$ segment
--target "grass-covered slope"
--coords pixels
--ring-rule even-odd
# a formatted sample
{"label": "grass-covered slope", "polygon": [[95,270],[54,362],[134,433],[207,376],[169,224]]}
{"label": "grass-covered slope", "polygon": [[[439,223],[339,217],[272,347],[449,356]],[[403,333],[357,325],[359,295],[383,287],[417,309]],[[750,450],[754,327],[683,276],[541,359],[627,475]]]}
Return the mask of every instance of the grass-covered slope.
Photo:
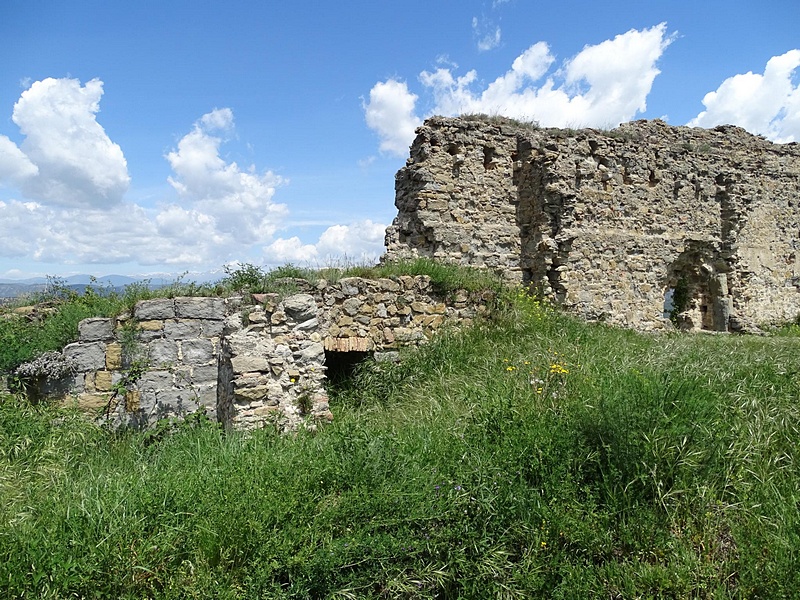
{"label": "grass-covered slope", "polygon": [[442,336],[398,365],[372,365],[332,399],[336,421],[316,433],[282,438],[269,431],[226,435],[210,423],[193,422],[170,434],[111,435],[72,415],[6,400],[0,411],[0,596],[20,598],[793,598],[800,587],[800,467],[798,463],[800,359],[796,337],[650,336],[577,322],[520,296],[506,313],[466,331]]}

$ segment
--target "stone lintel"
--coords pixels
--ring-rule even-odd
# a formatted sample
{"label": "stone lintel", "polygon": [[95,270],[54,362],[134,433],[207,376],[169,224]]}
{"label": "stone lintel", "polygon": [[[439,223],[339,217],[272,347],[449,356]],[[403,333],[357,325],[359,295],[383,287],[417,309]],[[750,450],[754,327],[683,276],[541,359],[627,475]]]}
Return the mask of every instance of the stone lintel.
{"label": "stone lintel", "polygon": [[324,342],[325,350],[339,352],[365,352],[372,351],[375,346],[373,340],[367,337],[355,337],[339,338],[327,337]]}

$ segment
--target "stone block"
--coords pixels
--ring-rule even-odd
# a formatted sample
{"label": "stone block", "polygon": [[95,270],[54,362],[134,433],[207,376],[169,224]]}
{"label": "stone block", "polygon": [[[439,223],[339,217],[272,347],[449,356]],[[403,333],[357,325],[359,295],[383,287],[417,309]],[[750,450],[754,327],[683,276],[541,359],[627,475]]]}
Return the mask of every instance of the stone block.
{"label": "stone block", "polygon": [[128,412],[135,412],[139,410],[141,403],[141,393],[137,390],[128,390],[125,394],[125,410]]}
{"label": "stone block", "polygon": [[176,341],[157,339],[149,343],[148,347],[151,364],[158,366],[170,365],[175,364],[178,360],[178,346]]}
{"label": "stone block", "polygon": [[320,363],[324,362],[324,353],[325,349],[324,344],[312,342],[305,346],[304,346],[297,355],[297,360],[298,364],[303,365],[314,363]]}
{"label": "stone block", "polygon": [[112,372],[108,371],[100,371],[96,372],[94,381],[96,390],[99,392],[107,392],[112,390]]}
{"label": "stone block", "polygon": [[82,393],[75,397],[74,402],[78,409],[82,410],[93,411],[99,410],[106,407],[111,397],[111,393]]}
{"label": "stone block", "polygon": [[171,372],[166,370],[151,370],[144,373],[136,382],[136,387],[141,390],[149,390],[153,391],[158,390],[164,390],[172,388],[173,384],[173,376]]}
{"label": "stone block", "polygon": [[239,374],[253,372],[262,372],[269,371],[270,367],[268,359],[263,356],[257,356],[242,354],[231,358],[231,365],[234,373]]}
{"label": "stone block", "polygon": [[297,325],[294,329],[301,331],[308,331],[317,329],[319,326],[319,318],[312,318]]}
{"label": "stone block", "polygon": [[352,317],[358,314],[360,308],[363,302],[360,298],[354,297],[345,300],[342,304],[342,309],[345,314]]}
{"label": "stone block", "polygon": [[106,345],[105,368],[108,370],[118,370],[122,368],[122,344],[115,342]]}
{"label": "stone block", "polygon": [[79,339],[84,342],[106,341],[114,338],[114,324],[113,319],[107,318],[87,318],[78,323]]}
{"label": "stone block", "polygon": [[338,282],[342,293],[346,296],[357,296],[360,292],[359,286],[364,282],[361,278],[355,277],[351,277],[349,278],[343,278]]}
{"label": "stone block", "polygon": [[197,411],[199,407],[196,396],[192,390],[162,390],[157,392],[157,408],[160,418],[172,416],[177,416],[181,417]]}
{"label": "stone block", "polygon": [[388,292],[396,292],[400,291],[401,287],[399,283],[391,279],[386,278],[378,279],[378,283],[381,289]]}
{"label": "stone block", "polygon": [[308,294],[296,294],[286,298],[283,302],[283,308],[285,313],[296,321],[301,322],[307,321],[317,316],[317,306],[314,297]]}
{"label": "stone block", "polygon": [[239,403],[250,403],[258,401],[265,401],[269,396],[269,387],[263,384],[262,386],[239,388],[234,391],[235,401]]}
{"label": "stone block", "polygon": [[214,361],[216,356],[215,347],[212,341],[207,339],[200,338],[196,339],[184,340],[180,342],[181,352],[181,359],[184,364],[195,365],[203,365],[208,363]]}
{"label": "stone block", "polygon": [[201,334],[203,337],[212,338],[222,336],[225,328],[225,322],[216,320],[205,320],[201,322]]}
{"label": "stone block", "polygon": [[226,313],[226,307],[224,298],[208,297],[180,297],[175,299],[175,304],[176,316],[180,318],[187,319],[224,320]]}
{"label": "stone block", "polygon": [[62,352],[65,356],[74,360],[77,368],[77,372],[97,371],[105,368],[105,356],[106,346],[103,342],[78,343],[68,344]]}
{"label": "stone block", "polygon": [[153,320],[163,320],[175,318],[175,303],[173,299],[154,299],[141,301],[136,304],[134,308],[134,316],[138,321]]}
{"label": "stone block", "polygon": [[164,322],[164,338],[174,340],[180,340],[200,337],[202,330],[201,321],[195,319],[191,320],[183,319],[178,320],[169,320]]}
{"label": "stone block", "polygon": [[137,327],[139,331],[162,331],[164,327],[164,321],[160,320],[145,320],[138,322]]}
{"label": "stone block", "polygon": [[191,382],[195,385],[197,384],[212,383],[216,385],[219,375],[219,371],[218,367],[215,363],[214,365],[202,366],[193,366],[191,372]]}

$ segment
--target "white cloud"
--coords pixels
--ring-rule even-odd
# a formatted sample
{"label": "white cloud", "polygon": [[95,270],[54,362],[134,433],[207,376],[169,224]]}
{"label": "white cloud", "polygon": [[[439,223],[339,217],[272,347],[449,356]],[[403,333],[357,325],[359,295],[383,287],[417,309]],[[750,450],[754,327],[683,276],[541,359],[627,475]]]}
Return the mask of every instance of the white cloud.
{"label": "white cloud", "polygon": [[499,46],[501,41],[501,28],[490,21],[482,22],[476,17],[473,17],[472,24],[473,34],[477,41],[477,47],[480,52],[489,51]]}
{"label": "white cloud", "polygon": [[215,110],[202,116],[195,124],[193,130],[180,140],[177,149],[170,152],[166,156],[176,176],[168,179],[183,201],[213,221],[213,227],[217,233],[229,237],[234,237],[241,243],[246,245],[265,242],[274,234],[278,226],[288,213],[287,206],[272,201],[277,186],[285,182],[270,171],[258,174],[253,166],[244,171],[234,162],[227,163],[218,154],[223,139],[211,134],[215,131],[229,132],[234,126],[232,110],[225,108]]}
{"label": "white cloud", "polygon": [[21,185],[25,180],[38,175],[38,168],[30,160],[10,139],[5,136],[0,135],[0,182],[7,181],[14,185]]}
{"label": "white cloud", "polygon": [[60,265],[135,265],[177,270],[208,270],[233,259],[245,260],[260,255],[273,262],[327,261],[330,257],[376,257],[381,252],[385,226],[368,221],[329,227],[313,245],[294,237],[275,240],[275,232],[284,225],[288,207],[274,201],[275,189],[285,181],[269,171],[257,172],[254,166],[244,168],[220,155],[221,146],[235,134],[233,110],[221,107],[201,116],[165,157],[174,171],[168,181],[177,193],[177,200],[149,208],[123,199],[128,183],[127,167],[121,149],[109,139],[95,119],[103,85],[95,79],[82,86],[76,80],[46,80],[32,84],[15,105],[14,118],[26,139],[18,146],[6,136],[0,136],[0,182],[22,193],[20,199],[0,201],[0,258]]}
{"label": "white cloud", "polygon": [[[587,46],[548,76],[556,62],[546,42],[536,42],[515,59],[507,72],[490,83],[482,86],[475,69],[457,77],[450,68],[439,68],[432,72],[423,71],[419,78],[426,91],[433,96],[433,110],[428,114],[454,115],[468,113],[498,114],[526,120],[535,120],[546,126],[609,126],[630,120],[646,109],[646,100],[658,71],[656,63],[674,38],[666,33],[666,23],[648,29],[632,30],[596,45]],[[391,95],[403,98],[403,121],[419,121],[415,116],[417,96],[409,91],[406,85],[390,79],[373,87],[372,93],[386,90],[391,83]],[[394,129],[391,141],[394,154],[404,155],[413,139],[413,134]],[[386,139],[381,129],[368,118],[368,125]],[[383,119],[380,124],[390,123],[391,119]]]}
{"label": "white cloud", "polygon": [[710,127],[721,124],[735,124],[755,133],[762,134],[778,142],[800,141],[800,85],[793,85],[793,77],[800,64],[800,50],[795,49],[778,56],[772,57],[767,63],[763,74],[746,73],[733,76],[725,80],[716,90],[706,94],[702,101],[706,109],[689,122],[690,126]]}
{"label": "white cloud", "polygon": [[66,206],[107,207],[119,203],[128,188],[129,180],[125,158],[119,146],[110,140],[96,118],[104,83],[95,78],[82,86],[78,80],[49,78],[34,83],[23,93],[14,107],[12,118],[26,137],[18,149],[6,137],[0,138],[0,178],[7,179],[19,186],[26,197],[43,202]]}
{"label": "white cloud", "polygon": [[269,264],[278,265],[290,263],[295,264],[310,264],[318,259],[319,254],[315,245],[309,244],[304,244],[298,237],[294,236],[287,239],[279,238],[265,248],[265,258]]}
{"label": "white cloud", "polygon": [[386,226],[368,219],[346,225],[333,225],[323,232],[316,244],[305,244],[297,236],[286,239],[280,238],[265,248],[265,258],[269,264],[335,264],[348,260],[354,260],[360,262],[374,262],[383,251]]}
{"label": "white cloud", "polygon": [[403,156],[407,153],[410,142],[413,138],[415,129],[421,124],[421,120],[414,115],[414,107],[418,97],[409,91],[406,83],[394,79],[390,79],[385,82],[377,82],[370,91],[369,102],[363,103],[367,125],[377,133],[380,139],[380,151],[397,156]]}

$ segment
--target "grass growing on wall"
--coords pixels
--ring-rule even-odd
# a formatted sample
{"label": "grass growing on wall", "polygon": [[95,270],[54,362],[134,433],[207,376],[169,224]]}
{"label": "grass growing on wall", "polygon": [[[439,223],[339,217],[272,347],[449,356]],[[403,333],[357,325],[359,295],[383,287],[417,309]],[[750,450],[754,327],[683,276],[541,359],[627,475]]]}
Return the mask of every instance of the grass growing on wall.
{"label": "grass growing on wall", "polygon": [[[137,301],[150,299],[183,296],[222,296],[263,292],[276,292],[286,295],[300,291],[294,281],[300,279],[314,284],[323,278],[333,282],[346,277],[380,278],[407,275],[426,275],[430,277],[433,290],[441,294],[449,294],[461,288],[468,291],[499,290],[499,281],[486,271],[440,263],[429,259],[421,258],[416,260],[392,262],[377,266],[355,265],[333,268],[314,269],[285,265],[268,271],[249,263],[225,268],[226,276],[214,284],[197,284],[180,278],[166,286],[153,287],[146,281],[128,285],[121,292],[110,288],[88,286],[82,294],[70,289],[56,279],[52,281],[47,291],[32,298],[25,298],[0,309],[0,377],[11,372],[19,365],[47,351],[58,351],[78,338],[78,323],[83,319],[91,317],[110,317],[132,311]],[[15,314],[12,309],[32,303],[36,308],[35,313],[28,317]]]}
{"label": "grass growing on wall", "polygon": [[5,400],[0,407],[0,585],[5,597],[226,598],[791,598],[800,587],[799,443],[800,429],[798,339],[789,337],[651,336],[578,322],[519,295],[506,313],[468,330],[442,336],[398,365],[371,364],[332,401],[336,421],[315,434],[280,437],[265,429],[248,435],[226,434],[200,418],[167,436],[110,434],[64,412]]}

